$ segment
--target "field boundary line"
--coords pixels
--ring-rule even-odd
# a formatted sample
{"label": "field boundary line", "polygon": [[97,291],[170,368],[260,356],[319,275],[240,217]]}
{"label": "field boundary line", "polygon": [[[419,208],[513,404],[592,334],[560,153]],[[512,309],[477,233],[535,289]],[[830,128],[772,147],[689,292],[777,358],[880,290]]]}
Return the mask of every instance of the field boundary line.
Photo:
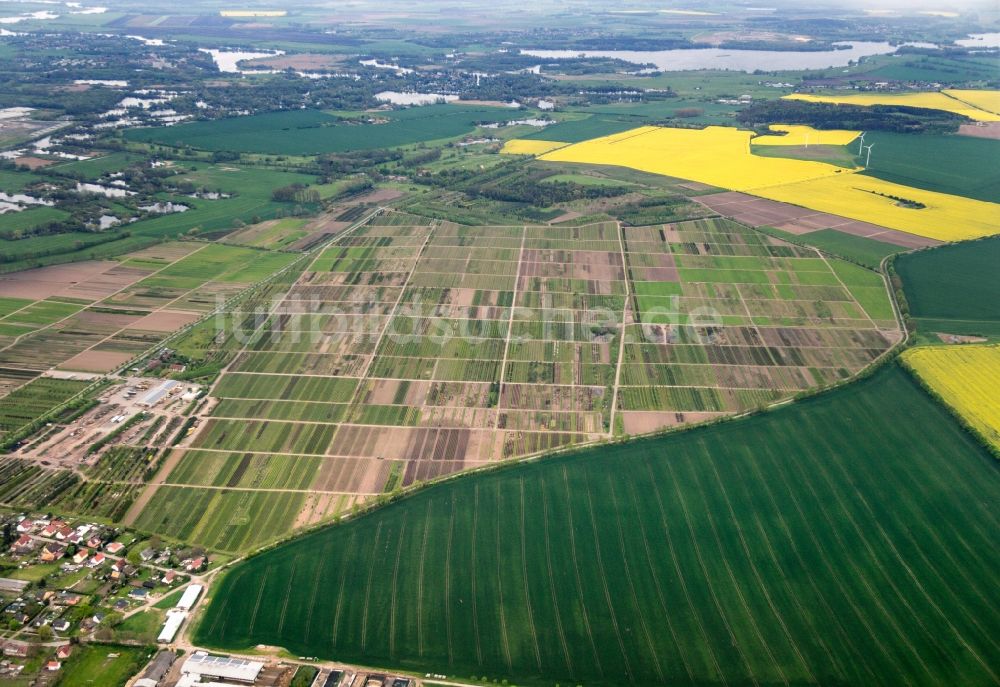
{"label": "field boundary line", "polygon": [[383,520],[380,519],[376,529],[376,534],[373,540],[371,559],[369,563],[368,577],[366,585],[365,598],[363,609],[361,636],[361,646],[363,652],[365,650],[367,637],[368,613],[372,582],[376,565],[378,550],[378,544],[383,524]]}
{"label": "field boundary line", "polygon": [[[293,268],[301,261],[306,261],[307,265],[299,275],[289,286],[280,299],[275,299],[275,303],[268,311],[266,315],[254,329],[254,333],[260,330],[270,319],[281,305],[301,282],[302,275],[309,271],[312,266],[325,250],[347,236],[355,232],[383,212],[384,208],[378,206],[370,213],[356,222],[353,226],[326,241],[321,242],[307,252],[302,254],[301,258],[278,270],[256,284],[252,285],[235,296],[232,300],[240,298],[264,283]],[[212,395],[219,383],[230,370],[232,366],[250,346],[249,341],[235,352],[232,358],[222,369],[205,394]],[[216,315],[220,308],[207,314],[204,319]],[[225,312],[225,303],[220,311]]]}
{"label": "field boundary line", "polygon": [[521,240],[518,258],[518,264],[516,272],[505,339],[504,350],[499,369],[499,376],[496,408],[497,413],[493,428],[494,432],[498,431],[505,387],[506,369],[514,320],[514,314],[517,307],[518,296],[520,289],[521,274],[527,233],[527,226],[521,226]]}
{"label": "field boundary line", "polygon": [[[240,454],[253,453],[257,455],[293,457],[305,457],[329,459],[374,460],[374,456],[335,454],[321,454],[293,453],[274,451],[256,451],[194,447],[189,446],[176,449],[182,451],[197,451],[232,454]],[[496,465],[499,461],[493,460],[475,460],[470,462],[479,465]],[[372,425],[372,427],[388,428],[393,426],[385,425]],[[487,431],[489,429],[473,428],[473,431]],[[455,429],[446,427],[435,427],[431,429]],[[546,430],[526,430],[524,431],[541,432]],[[417,426],[403,429],[419,429]],[[170,483],[180,487],[180,483]],[[329,493],[345,493],[333,491]],[[15,457],[0,455],[0,457]]]}
{"label": "field boundary line", "polygon": [[[932,595],[928,594],[922,582],[914,573],[911,566],[905,557],[901,555],[894,541],[887,535],[881,522],[876,516],[867,499],[860,491],[839,462],[833,460],[846,482],[854,492],[857,498],[869,515],[870,521],[875,524],[878,533],[922,595],[948,626],[956,638],[986,671],[995,683],[1000,683],[1000,679],[979,654],[968,642],[963,634],[958,631],[948,614],[944,613]],[[943,578],[935,565],[925,557],[918,545],[916,549],[927,563],[929,571],[942,582],[946,589],[950,589],[948,581]],[[996,648],[997,644],[991,637],[989,633],[984,633],[984,637]],[[974,625],[982,631],[974,617],[970,617]]]}
{"label": "field boundary line", "polygon": [[499,488],[496,488],[496,504],[497,510],[495,535],[496,539],[496,570],[497,574],[496,585],[499,600],[497,606],[499,613],[502,644],[507,665],[508,671],[512,671],[512,662],[508,635],[507,630],[506,614],[503,596],[503,576],[502,565],[503,559],[501,547],[502,517],[503,510]]}
{"label": "field boundary line", "polygon": [[525,514],[524,489],[524,481],[522,476],[519,480],[520,526],[519,531],[520,539],[522,579],[524,584],[525,594],[525,601],[529,626],[536,658],[536,664],[540,672],[542,671],[541,656],[532,609],[526,557]]}
{"label": "field boundary line", "polygon": [[395,649],[396,620],[398,609],[397,600],[398,580],[398,576],[401,553],[403,546],[406,527],[405,519],[401,524],[397,537],[398,542],[393,569],[392,587],[390,609],[389,642],[390,657],[395,655]]}
{"label": "field boundary line", "polygon": [[[862,306],[853,293],[837,272],[835,271],[824,253],[814,248],[817,253],[837,279],[838,282],[851,297],[850,302],[857,306],[865,315],[876,331],[882,331],[876,324],[867,309]],[[895,323],[898,325],[898,321]]]}
{"label": "field boundary line", "polygon": [[568,478],[568,471],[564,465],[562,472],[563,480],[567,498],[567,510],[568,530],[579,604],[580,604],[581,614],[598,671],[603,676],[604,672],[593,636],[585,599],[578,560],[575,532],[573,520],[571,491]]}
{"label": "field boundary line", "polygon": [[550,543],[549,514],[545,479],[540,477],[540,488],[543,513],[543,531],[550,596],[554,612],[557,632],[563,652],[567,670],[571,675],[574,671],[573,664],[565,635],[556,592],[555,576],[553,570]]}
{"label": "field boundary line", "polygon": [[631,284],[633,280],[626,255],[624,239],[624,229],[620,222],[616,222],[616,231],[620,249],[620,256],[622,260],[623,278],[626,290],[621,320],[621,328],[619,336],[619,350],[616,363],[608,432],[609,437],[615,434],[618,400],[621,372],[625,351],[626,335],[628,323],[628,316],[632,303],[632,297]]}
{"label": "field boundary line", "polygon": [[[417,264],[426,249],[440,222],[433,222],[426,227],[427,233],[419,250],[413,260],[413,264],[403,283],[399,288],[399,294],[391,310],[387,314],[378,336],[368,356],[368,360],[357,379],[359,380],[348,402],[349,406],[356,406],[360,398],[361,390],[364,385],[364,380],[370,378],[370,371],[376,359],[378,351],[389,327],[397,313]],[[332,438],[331,443],[335,443],[340,432],[339,426]]]}
{"label": "field boundary line", "polygon": [[[431,518],[432,501],[428,500],[425,512],[418,570],[417,611],[417,625],[418,655],[423,656],[424,647],[423,640],[423,604],[425,561],[429,526]],[[446,575],[450,572],[446,570]]]}
{"label": "field boundary line", "polygon": [[[719,473],[710,451],[706,450],[707,461],[712,467],[713,473],[736,529],[741,546],[759,587],[763,594],[772,613],[779,624],[785,637],[806,674],[810,682],[818,682],[810,667],[789,630],[784,618],[775,603],[747,543],[742,524],[736,514],[724,483]],[[795,597],[795,604],[799,603],[797,597]]]}
{"label": "field boundary line", "polygon": [[[824,567],[834,581],[840,594],[847,602],[854,614],[873,638],[884,656],[889,657],[884,644],[875,637],[866,618],[862,617],[855,600],[845,589],[839,575],[833,569],[827,557],[826,548],[821,546],[814,533],[810,530],[809,535]],[[798,543],[792,536],[791,531],[784,513],[778,506],[774,493],[756,463],[751,462],[751,466],[756,478],[762,481],[763,488],[785,536],[800,566],[807,570],[807,565]],[[808,580],[815,596],[822,604],[828,615],[836,626],[840,640],[848,645],[853,653],[858,651],[854,642],[855,635],[846,629],[841,619],[842,615],[833,610],[826,594],[821,592],[813,576],[808,576]],[[758,530],[762,532],[771,554],[772,560],[779,569],[777,555],[774,551],[758,512],[755,511],[754,515]],[[860,661],[873,684],[879,681],[867,661]],[[820,638],[833,665],[838,665],[843,672],[844,666],[834,656],[824,641]],[[806,523],[805,517],[797,500],[793,496],[793,501],[800,518]],[[812,627],[816,619],[801,608],[803,616]],[[734,464],[741,477],[742,473],[739,469],[739,464]]]}
{"label": "field boundary line", "polygon": [[[340,619],[342,611],[347,572],[350,567],[342,561],[340,581],[338,596],[333,624],[332,637],[332,645],[336,648],[339,631]],[[354,552],[357,535],[357,531],[352,531],[347,550],[349,552]],[[346,556],[344,560],[350,560]]]}
{"label": "field boundary line", "polygon": [[[858,565],[851,561],[849,557],[844,557],[853,569],[862,587],[866,589],[873,604],[878,607],[886,621],[893,629],[902,642],[926,673],[930,672],[922,656],[908,639],[909,634],[900,627],[898,617],[890,612],[885,606],[882,599],[872,585],[872,581],[868,576],[862,575]],[[798,484],[806,486],[816,504],[820,504],[819,511],[830,526],[840,550],[847,552],[852,549],[846,545],[840,532],[836,529],[824,503],[816,492],[816,488],[799,467],[797,461],[793,461],[798,471]],[[790,494],[804,522],[809,522],[794,491],[783,472],[777,471],[786,491]],[[867,617],[860,610],[856,613],[869,632],[869,637],[881,646],[878,636],[870,624]],[[838,573],[830,567],[833,577],[839,581]],[[880,569],[881,576],[885,576],[885,571]],[[839,508],[843,512],[843,505],[838,503]],[[823,554],[824,559],[826,548],[822,548]],[[852,598],[849,594],[846,598]]]}
{"label": "field boundary line", "polygon": [[[790,684],[789,680],[781,663],[777,659],[771,646],[761,631],[755,615],[751,609],[739,579],[733,571],[732,564],[725,552],[725,548],[719,535],[716,519],[712,514],[712,510],[709,506],[706,510],[706,519],[709,525],[726,570],[736,595],[739,599],[754,634],[770,660],[781,680],[786,685]],[[703,495],[710,493],[703,489],[697,470],[691,470],[698,494]],[[698,441],[702,453],[706,453],[703,441]],[[708,506],[708,500],[704,502]]]}
{"label": "field boundary line", "polygon": [[478,619],[477,602],[477,566],[476,545],[478,537],[477,535],[479,514],[479,485],[478,483],[474,485],[473,518],[471,544],[471,558],[469,567],[471,574],[471,593],[473,624],[473,632],[476,642],[477,660],[480,666],[482,665],[482,653]]}
{"label": "field boundary line", "polygon": [[758,340],[758,346],[749,348],[763,348],[767,356],[772,362],[774,367],[781,367],[772,352],[771,347],[766,345],[766,340],[761,333],[761,327],[754,323],[754,319],[746,302],[739,284],[733,284],[735,290],[739,298],[740,304],[746,314],[749,328],[754,332]]}
{"label": "field boundary line", "polygon": [[[397,313],[415,269],[428,245],[439,223],[433,223],[427,227],[427,234],[417,254],[413,259],[413,265],[407,273],[407,277],[399,287],[400,292],[390,311],[385,315],[386,319],[376,340],[370,354],[369,360],[359,378],[364,379],[368,377],[381,343],[389,326]],[[356,400],[356,396],[350,400],[351,404]]]}
{"label": "field boundary line", "polygon": [[[667,607],[666,598],[658,575],[654,566],[652,553],[645,525],[643,523],[634,481],[627,478],[626,482],[631,498],[633,510],[636,516],[636,520],[641,535],[648,568],[650,576],[653,581],[659,605],[678,655],[683,665],[690,682],[694,683],[694,674],[690,665],[688,659],[679,642],[677,632],[671,619],[671,615]],[[689,610],[694,613],[693,609],[688,598]]]}
{"label": "field boundary line", "polygon": [[295,572],[297,568],[299,557],[297,556],[293,560],[291,569],[288,575],[288,581],[284,596],[284,600],[280,614],[277,629],[279,635],[282,631],[286,617],[287,609],[291,593],[292,583],[294,579]]}
{"label": "field boundary line", "polygon": [[624,532],[621,521],[619,504],[612,476],[609,472],[607,479],[611,497],[611,503],[615,516],[615,524],[618,534],[618,541],[622,564],[625,572],[625,577],[633,603],[635,607],[641,629],[658,677],[661,682],[665,680],[658,652],[654,646],[643,609],[639,601],[632,575],[631,567],[628,561],[628,553],[624,538]]}
{"label": "field boundary line", "polygon": [[[983,520],[989,520],[986,527],[997,527],[993,511],[974,500],[978,512]],[[970,556],[981,562],[981,559],[974,549],[965,539],[962,533],[952,527],[951,529]],[[985,543],[992,539],[978,526],[982,523],[979,517],[972,521],[973,526],[968,529],[974,531]],[[950,462],[945,461],[944,470],[948,470],[948,476],[957,483],[959,476]],[[940,483],[947,484],[947,480],[942,478],[941,474],[934,474]],[[923,489],[923,482],[917,482],[917,486]],[[907,369],[908,375],[913,373]]]}
{"label": "field boundary line", "polygon": [[[729,617],[725,614],[714,585],[710,582],[711,576],[705,563],[703,554],[691,518],[689,510],[682,494],[671,464],[672,460],[668,458],[663,461],[674,489],[679,504],[692,542],[698,562],[705,580],[708,591],[719,615],[730,637],[730,644],[734,646],[744,665],[747,676],[755,686],[760,684],[733,630]],[[654,479],[653,484],[658,495],[658,486]],[[725,680],[724,673],[720,673],[724,682],[729,683]]]}
{"label": "field boundary line", "polygon": [[445,604],[445,614],[446,634],[448,650],[448,661],[449,667],[453,666],[454,661],[451,594],[452,568],[452,554],[454,533],[456,496],[453,492],[450,505],[449,522],[449,527],[446,546],[444,590]]}
{"label": "field boundary line", "polygon": [[264,590],[272,570],[272,566],[268,566],[265,572],[259,588],[257,597],[248,627],[248,632],[252,634],[259,610],[264,594]]}
{"label": "field boundary line", "polygon": [[[320,243],[287,265],[245,288],[221,305],[206,313],[200,318],[171,333],[152,347],[132,359],[140,358],[161,347],[165,346],[168,342],[185,334],[195,327],[222,312],[227,312],[230,306],[251,295],[262,286],[294,268],[301,262],[306,260],[314,253],[318,256],[332,243],[356,231],[385,210],[381,206],[376,208],[340,234]],[[177,464],[167,459],[150,481],[148,487],[140,492],[122,521],[128,524],[133,524],[155,493],[159,486],[158,482],[165,480]],[[247,349],[246,344],[241,350],[236,352],[206,391],[206,397],[211,394],[225,374]],[[301,279],[301,273],[284,293],[282,300],[286,299]],[[107,374],[104,379],[117,375],[131,362],[129,361]],[[207,423],[202,423],[202,429],[192,439],[192,443],[202,433]],[[265,320],[254,331],[264,324]],[[206,244],[203,248],[213,244]],[[314,257],[310,264],[315,261]]]}
{"label": "field boundary line", "polygon": [[[817,468],[815,474],[820,475],[823,481],[849,522],[859,540],[867,551],[872,562],[878,569],[901,603],[937,649],[943,653],[947,653],[938,641],[938,634],[927,628],[920,616],[914,610],[906,596],[902,593],[884,562],[877,555],[877,549],[861,527],[845,501],[845,496],[839,490],[824,466],[824,461],[814,461]],[[925,597],[927,596],[922,587],[912,574],[891,543],[887,542],[893,555],[907,572]],[[816,442],[829,449],[829,444],[823,436],[810,432]],[[884,531],[877,519],[871,520],[884,540]],[[851,481],[850,486],[854,489],[856,498],[860,496]],[[803,429],[814,429],[811,426]]]}
{"label": "field boundary line", "polygon": [[592,492],[588,474],[584,473],[583,477],[586,487],[589,518],[594,540],[597,568],[603,588],[605,600],[609,611],[613,627],[621,653],[626,671],[630,681],[634,681],[634,675],[622,637],[619,624],[610,593],[600,543],[597,524],[593,506]]}
{"label": "field boundary line", "polygon": [[946,90],[937,91],[947,97],[952,99],[961,104],[972,108],[976,110],[996,115],[1000,113],[992,110],[989,110],[981,106],[962,99],[950,93],[946,92]]}

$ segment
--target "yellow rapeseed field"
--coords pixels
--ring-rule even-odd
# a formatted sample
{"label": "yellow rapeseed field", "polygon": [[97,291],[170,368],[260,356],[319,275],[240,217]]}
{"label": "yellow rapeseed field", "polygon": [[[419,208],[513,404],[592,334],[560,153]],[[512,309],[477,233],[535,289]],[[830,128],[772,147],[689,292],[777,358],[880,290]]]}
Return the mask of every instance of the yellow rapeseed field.
{"label": "yellow rapeseed field", "polygon": [[[821,162],[756,156],[750,152],[751,133],[727,127],[709,127],[703,130],[650,127],[636,129],[563,147],[541,155],[541,160],[625,166],[647,172],[700,182],[846,217],[944,241],[962,240],[1000,233],[1000,205],[901,185],[860,174]],[[898,199],[913,200],[926,206],[919,209],[901,206]]]}
{"label": "yellow rapeseed field", "polygon": [[771,125],[769,130],[774,131],[786,132],[785,135],[764,135],[753,138],[751,142],[754,145],[783,146],[821,145],[828,145],[841,146],[849,144],[859,136],[861,132],[844,130],[816,130],[809,126],[797,125]]}
{"label": "yellow rapeseed field", "polygon": [[[829,177],[801,183],[751,190],[754,195],[875,224],[902,231],[943,241],[965,240],[1000,233],[1000,205],[901,185],[864,175],[850,173],[836,177]],[[904,207],[890,195],[917,202],[927,206],[919,209]]]}
{"label": "yellow rapeseed field", "polygon": [[1000,121],[1000,114],[983,110],[949,96],[941,92],[925,92],[923,93],[888,94],[869,93],[859,94],[827,95],[793,94],[782,96],[786,99],[825,103],[848,104],[864,106],[881,105],[894,105],[941,110],[960,114],[977,121]]}
{"label": "yellow rapeseed field", "polygon": [[729,189],[746,191],[754,188],[787,184],[850,173],[844,169],[820,162],[754,156],[750,150],[751,132],[728,127],[711,127],[701,130],[646,126],[564,147],[541,156],[542,160],[617,165],[653,173],[695,181]]}
{"label": "yellow rapeseed field", "polygon": [[513,139],[506,142],[500,152],[506,154],[541,155],[550,151],[567,145],[567,143],[561,142],[541,140],[523,139]]}
{"label": "yellow rapeseed field", "polygon": [[912,369],[953,408],[995,446],[1000,447],[1000,381],[1000,345],[962,345],[956,346],[915,348],[904,353],[903,360]]}
{"label": "yellow rapeseed field", "polygon": [[980,90],[966,90],[948,89],[943,92],[952,97],[963,101],[983,110],[993,113],[1000,114],[1000,91]]}

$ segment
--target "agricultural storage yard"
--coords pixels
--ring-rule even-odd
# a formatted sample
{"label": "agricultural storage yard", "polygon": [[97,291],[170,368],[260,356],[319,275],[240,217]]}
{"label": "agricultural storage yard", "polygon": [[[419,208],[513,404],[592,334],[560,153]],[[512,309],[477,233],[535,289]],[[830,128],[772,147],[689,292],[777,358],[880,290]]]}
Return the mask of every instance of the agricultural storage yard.
{"label": "agricultural storage yard", "polygon": [[[467,227],[441,222],[429,224],[403,213],[386,213],[321,252],[274,311],[271,326],[241,348],[209,393],[218,400],[185,451],[175,451],[168,474],[151,487],[137,526],[232,551],[344,510],[353,503],[465,469],[618,435],[639,434],[754,409],[846,378],[868,365],[901,337],[881,275],[720,219],[624,229],[614,222],[576,227]],[[266,523],[249,517],[252,512],[268,513]]]}
{"label": "agricultural storage yard", "polygon": [[701,683],[995,684],[1000,651],[994,636],[1000,599],[991,579],[1000,559],[991,537],[997,523],[989,504],[1000,497],[992,458],[897,365],[891,364],[865,380],[760,416],[680,434],[602,447],[440,485],[345,524],[307,535],[235,567],[211,593],[213,600],[196,631],[195,642],[212,647],[247,648],[260,644],[285,646],[294,653],[466,675],[594,685]]}

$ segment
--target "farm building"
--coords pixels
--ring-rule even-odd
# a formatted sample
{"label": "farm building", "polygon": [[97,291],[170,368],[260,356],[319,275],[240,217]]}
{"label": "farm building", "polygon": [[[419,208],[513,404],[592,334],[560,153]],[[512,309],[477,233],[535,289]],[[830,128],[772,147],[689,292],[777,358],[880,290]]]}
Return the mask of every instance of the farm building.
{"label": "farm building", "polygon": [[158,652],[146,668],[139,680],[136,681],[135,687],[156,687],[166,675],[177,656],[174,652],[164,650]]}
{"label": "farm building", "polygon": [[187,588],[178,602],[175,607],[185,611],[191,610],[198,598],[203,588],[201,585],[194,584]]}
{"label": "farm building", "polygon": [[174,387],[178,385],[178,382],[174,380],[167,380],[148,392],[139,400],[138,405],[145,407],[151,407],[155,405],[167,395]]}
{"label": "farm building", "polygon": [[204,678],[226,680],[246,684],[253,684],[265,665],[260,662],[222,656],[210,655],[204,652],[195,652],[184,664],[181,669],[183,674]]}
{"label": "farm building", "polygon": [[176,610],[167,611],[167,617],[164,625],[160,633],[157,638],[157,642],[162,643],[168,643],[172,642],[177,633],[187,616],[187,612]]}

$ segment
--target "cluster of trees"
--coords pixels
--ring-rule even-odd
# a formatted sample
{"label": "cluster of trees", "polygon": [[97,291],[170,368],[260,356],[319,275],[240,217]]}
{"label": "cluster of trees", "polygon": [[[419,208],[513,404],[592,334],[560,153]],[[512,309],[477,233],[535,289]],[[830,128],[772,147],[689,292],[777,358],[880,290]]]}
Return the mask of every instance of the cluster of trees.
{"label": "cluster of trees", "polygon": [[528,177],[520,177],[505,183],[468,187],[466,191],[470,196],[508,202],[525,203],[540,207],[548,207],[554,204],[577,200],[619,196],[625,192],[621,185],[583,185],[564,181],[539,183],[539,180]]}
{"label": "cluster of trees", "polygon": [[736,116],[741,125],[754,127],[778,123],[806,124],[818,129],[845,129],[867,131],[886,131],[902,133],[948,133],[957,131],[959,125],[968,121],[964,116],[948,112],[910,107],[881,105],[868,107],[853,105],[843,105],[779,99],[755,103],[741,110]]}
{"label": "cluster of trees", "polygon": [[348,175],[368,170],[374,167],[388,163],[399,161],[403,158],[403,152],[396,150],[372,149],[322,155],[316,161],[323,176]]}
{"label": "cluster of trees", "polygon": [[272,191],[272,199],[277,202],[312,203],[319,203],[321,199],[318,191],[309,188],[303,184],[298,183],[277,188]]}
{"label": "cluster of trees", "polygon": [[923,209],[927,207],[924,203],[911,199],[894,195],[874,191],[870,191],[870,193],[895,201],[900,206],[910,209]]}
{"label": "cluster of trees", "polygon": [[432,149],[422,150],[412,154],[404,156],[399,162],[400,166],[407,168],[414,168],[441,159],[442,152],[440,148],[430,148]]}

